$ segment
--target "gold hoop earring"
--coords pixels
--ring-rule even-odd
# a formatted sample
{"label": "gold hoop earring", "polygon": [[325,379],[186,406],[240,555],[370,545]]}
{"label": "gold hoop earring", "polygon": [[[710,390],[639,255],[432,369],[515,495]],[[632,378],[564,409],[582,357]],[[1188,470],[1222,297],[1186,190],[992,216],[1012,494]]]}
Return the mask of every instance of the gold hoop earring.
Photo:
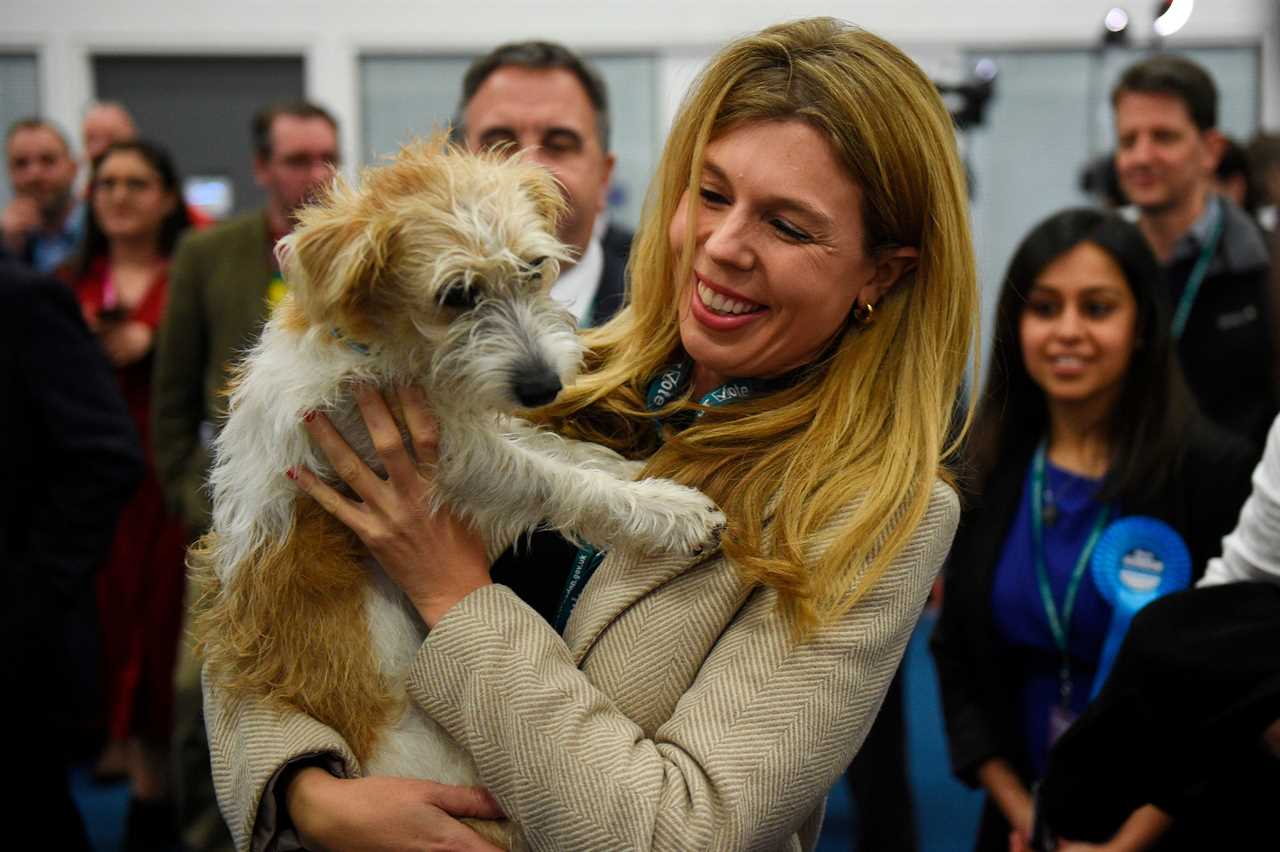
{"label": "gold hoop earring", "polygon": [[870,303],[858,306],[856,302],[853,311],[854,318],[861,326],[866,327],[871,325],[874,320],[874,306]]}

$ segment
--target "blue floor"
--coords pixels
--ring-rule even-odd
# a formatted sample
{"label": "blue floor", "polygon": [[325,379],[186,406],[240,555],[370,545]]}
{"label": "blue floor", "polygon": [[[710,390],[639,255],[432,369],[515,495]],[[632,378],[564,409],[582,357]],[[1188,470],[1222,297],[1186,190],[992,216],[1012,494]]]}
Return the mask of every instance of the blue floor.
{"label": "blue floor", "polygon": [[[906,667],[905,695],[907,707],[908,747],[920,852],[966,852],[973,846],[981,805],[981,796],[960,785],[949,773],[936,678],[926,645],[935,617],[927,612],[910,641],[904,663]],[[72,776],[73,792],[84,814],[91,839],[97,852],[117,852],[122,837],[128,792],[125,784],[97,785],[92,782],[87,769],[79,769]],[[818,847],[819,852],[848,852],[851,848],[850,833],[856,814],[843,781],[830,794],[826,820]]]}

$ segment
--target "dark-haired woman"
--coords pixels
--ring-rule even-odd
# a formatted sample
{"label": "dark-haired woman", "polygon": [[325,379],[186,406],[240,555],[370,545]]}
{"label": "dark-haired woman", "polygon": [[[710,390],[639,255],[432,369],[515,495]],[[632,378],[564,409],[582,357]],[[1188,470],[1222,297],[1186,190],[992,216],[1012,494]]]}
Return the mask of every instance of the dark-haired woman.
{"label": "dark-haired woman", "polygon": [[120,517],[110,557],[97,576],[99,604],[103,627],[105,709],[108,744],[99,768],[103,774],[126,773],[131,781],[134,804],[129,827],[131,846],[155,849],[168,825],[166,768],[172,716],[172,676],[181,621],[185,536],[180,520],[166,511],[152,462],[149,437],[150,377],[156,332],[167,298],[167,268],[178,238],[190,223],[172,160],[163,149],[141,140],[112,144],[95,163],[83,246],[65,274],[74,287],[83,312],[109,357],[146,451],[148,475]]}
{"label": "dark-haired woman", "polygon": [[[1086,569],[1101,530],[1120,516],[1150,515],[1171,525],[1187,545],[1197,577],[1229,531],[1248,490],[1253,451],[1199,417],[1176,364],[1158,267],[1139,230],[1115,216],[1094,210],[1067,210],[1041,223],[1024,239],[1012,262],[1000,296],[992,361],[970,448],[975,491],[949,557],[943,610],[932,644],[941,682],[953,769],[964,782],[987,789],[988,797],[976,849],[1016,849],[1029,840],[1032,812],[1030,785],[1043,771],[1049,746],[1087,705],[1113,612]],[[1113,840],[1116,848],[1145,849],[1167,828],[1167,819],[1152,807],[1137,810]]]}

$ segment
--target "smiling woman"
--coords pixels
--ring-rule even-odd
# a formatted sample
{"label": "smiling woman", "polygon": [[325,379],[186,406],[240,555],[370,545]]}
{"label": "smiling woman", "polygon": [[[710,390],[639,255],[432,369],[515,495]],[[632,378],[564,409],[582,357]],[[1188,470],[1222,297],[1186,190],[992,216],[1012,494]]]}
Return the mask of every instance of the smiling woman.
{"label": "smiling woman", "polygon": [[693,393],[699,396],[731,376],[777,376],[814,361],[848,318],[855,303],[874,305],[914,263],[918,250],[904,247],[878,256],[865,251],[860,190],[840,164],[829,141],[810,122],[794,119],[754,122],[733,129],[707,145],[698,195],[683,197],[668,229],[672,251],[684,253],[692,225],[693,286],[687,286],[688,304],[680,313],[680,334],[685,350],[694,362]]}
{"label": "smiling woman", "polygon": [[[1094,210],[1067,210],[1037,225],[1016,251],[1000,296],[991,364],[971,444],[978,498],[964,516],[948,563],[943,612],[932,642],[941,682],[953,769],[966,783],[982,785],[990,795],[976,848],[1008,850],[1012,833],[1020,844],[1027,841],[1031,826],[1030,784],[1043,772],[1052,742],[1088,704],[1112,622],[1112,607],[1086,570],[1103,527],[1121,516],[1150,515],[1167,523],[1185,543],[1197,575],[1204,570],[1248,492],[1253,451],[1199,418],[1177,366],[1159,268],[1139,229],[1117,217]],[[1163,814],[1146,807],[1136,812],[1123,830],[1146,845],[1167,828]]]}
{"label": "smiling woman", "polygon": [[154,468],[150,436],[151,374],[155,337],[168,298],[168,265],[177,241],[191,222],[180,197],[178,174],[167,152],[150,142],[132,141],[113,144],[95,161],[83,242],[74,260],[61,271],[74,286],[84,316],[111,362],[146,453],[146,477],[120,516],[110,557],[97,573],[102,631],[108,745],[99,768],[100,774],[127,773],[132,783],[131,825],[154,846],[170,845],[169,813],[161,800],[167,795],[168,758],[172,724],[173,673],[182,613],[185,532],[181,521],[166,509]]}
{"label": "smiling woman", "polygon": [[[977,321],[977,295],[964,184],[950,119],[928,77],[894,45],[829,18],[775,26],[726,46],[697,81],[674,124],[631,256],[631,305],[587,336],[586,372],[532,419],[565,436],[594,441],[638,462],[640,478],[664,477],[700,489],[720,505],[728,521],[721,544],[697,555],[634,553],[621,542],[591,541],[567,564],[529,566],[531,577],[571,576],[538,612],[490,577],[485,542],[448,510],[432,514],[430,465],[386,482],[365,470],[321,416],[304,427],[363,499],[357,504],[306,471],[293,471],[299,486],[352,527],[428,628],[407,691],[472,757],[492,797],[400,779],[364,778],[348,744],[314,720],[254,700],[231,700],[214,682],[205,697],[216,779],[228,821],[243,847],[267,848],[295,830],[311,848],[402,848],[426,837],[459,849],[490,849],[450,817],[509,815],[538,849],[813,849],[827,791],[848,765],[870,727],[951,540],[959,509],[947,466],[953,410]],[[402,440],[380,398],[362,403],[375,446],[399,447]],[[423,463],[437,452],[428,412],[411,399],[404,414]]]}

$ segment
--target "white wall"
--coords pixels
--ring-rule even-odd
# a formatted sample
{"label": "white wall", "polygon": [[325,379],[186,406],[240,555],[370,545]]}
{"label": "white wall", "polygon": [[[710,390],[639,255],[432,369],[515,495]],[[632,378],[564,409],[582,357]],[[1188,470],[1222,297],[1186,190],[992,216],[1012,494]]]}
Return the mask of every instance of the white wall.
{"label": "white wall", "polygon": [[[656,52],[662,57],[663,115],[670,115],[701,60],[726,39],[782,19],[817,14],[841,16],[903,44],[913,52],[965,46],[997,47],[1090,44],[1101,31],[1101,18],[1110,5],[1126,5],[1140,26],[1147,27],[1153,0],[866,0],[856,3],[807,0],[702,0],[696,4],[674,0],[540,0],[475,0],[468,2],[429,0],[29,0],[4,0],[0,50],[29,49],[38,53],[44,113],[71,129],[78,126],[80,113],[92,94],[91,57],[96,53],[289,53],[306,58],[308,96],[328,105],[342,121],[344,160],[354,162],[359,140],[357,57],[367,51],[434,52],[483,49],[505,40],[548,36],[580,48]],[[1264,43],[1263,124],[1280,128],[1280,4],[1273,0],[1201,0],[1187,27],[1170,43]]]}

